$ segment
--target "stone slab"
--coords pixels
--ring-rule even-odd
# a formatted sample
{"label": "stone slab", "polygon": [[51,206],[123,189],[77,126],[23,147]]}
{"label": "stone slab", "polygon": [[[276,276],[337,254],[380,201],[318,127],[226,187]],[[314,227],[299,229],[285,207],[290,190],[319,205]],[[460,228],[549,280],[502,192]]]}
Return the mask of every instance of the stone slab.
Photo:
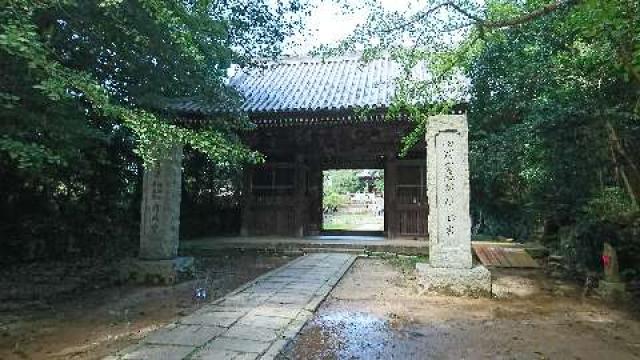
{"label": "stone slab", "polygon": [[317,308],[356,259],[354,255],[317,253],[298,258],[283,266],[265,274],[233,291],[224,297],[204,306],[192,314],[179,319],[177,323],[151,333],[141,343],[114,355],[111,359],[169,359],[274,359],[285,345],[294,338],[314,313],[307,310]]}
{"label": "stone slab", "polygon": [[139,255],[140,259],[154,260],[171,259],[177,257],[179,242],[179,232],[182,168],[183,148],[179,145],[170,145],[160,151],[159,158],[155,166],[144,169],[141,208],[140,239],[140,248]]}
{"label": "stone slab", "polygon": [[[193,356],[189,359],[196,360],[234,360],[243,358],[248,359],[255,359],[260,355],[256,353],[244,353],[236,351],[218,348],[205,347],[204,349]],[[246,356],[249,355],[249,357]]]}
{"label": "stone slab", "polygon": [[205,309],[196,312],[179,320],[179,324],[200,325],[224,327],[228,327],[237,321],[247,313],[243,311],[212,311]]}
{"label": "stone slab", "polygon": [[445,268],[439,267],[434,267],[426,263],[417,263],[416,268],[418,275],[418,281],[427,291],[431,291],[455,295],[478,296],[490,296],[491,292],[491,274],[488,269],[481,265],[477,265],[470,269]]}
{"label": "stone slab", "polygon": [[157,360],[180,360],[185,358],[192,352],[194,351],[195,347],[189,346],[168,345],[144,344],[143,345],[137,346],[132,350],[121,356],[120,359],[125,360],[148,360],[152,359]]}
{"label": "stone slab", "polygon": [[429,205],[428,221],[429,241],[429,263],[435,267],[458,268],[472,268],[471,239],[471,224],[469,208],[470,193],[469,187],[468,142],[468,129],[466,115],[441,115],[428,118],[426,133],[427,157],[427,194]]}
{"label": "stone slab", "polygon": [[267,351],[260,357],[261,360],[274,359],[279,355],[288,343],[288,340],[278,340],[271,344],[271,345]]}
{"label": "stone slab", "polygon": [[354,239],[350,236],[338,237],[308,237],[300,238],[256,236],[248,237],[234,236],[232,237],[210,237],[180,242],[180,253],[204,255],[215,255],[222,251],[268,251],[286,254],[302,254],[314,252],[336,252],[342,249],[351,250],[358,250],[352,255],[367,254],[385,254],[428,255],[428,242],[405,239],[395,239],[391,240],[383,237],[372,238],[371,240]]}
{"label": "stone slab", "polygon": [[279,306],[275,306],[266,304],[258,307],[251,311],[251,315],[252,314],[264,316],[281,317],[289,319],[294,319],[298,314],[301,310],[296,306],[287,307]]}
{"label": "stone slab", "polygon": [[278,338],[279,334],[279,329],[273,329],[261,327],[254,327],[243,325],[240,325],[230,328],[225,334],[226,337],[230,337],[265,342],[270,342],[274,341]]}
{"label": "stone slab", "polygon": [[154,332],[144,339],[145,343],[155,344],[193,346],[201,346],[210,340],[226,331],[226,329],[221,327],[173,324],[164,328]]}
{"label": "stone slab", "polygon": [[200,352],[206,353],[208,348],[215,350],[219,349],[228,350],[244,353],[251,353],[260,354],[267,350],[271,344],[271,342],[237,338],[235,337],[229,337],[223,336],[215,339],[210,343]]}
{"label": "stone slab", "polygon": [[250,328],[263,328],[276,330],[284,328],[292,320],[284,317],[266,316],[254,315],[250,315],[243,318],[238,322],[238,326],[244,326]]}

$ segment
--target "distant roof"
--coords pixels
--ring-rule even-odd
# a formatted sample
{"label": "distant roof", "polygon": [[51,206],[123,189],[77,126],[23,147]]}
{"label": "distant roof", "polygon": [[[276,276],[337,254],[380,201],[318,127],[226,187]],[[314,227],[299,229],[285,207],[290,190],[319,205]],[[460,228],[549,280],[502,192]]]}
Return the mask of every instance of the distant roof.
{"label": "distant roof", "polygon": [[249,113],[286,112],[305,112],[343,110],[363,107],[374,108],[385,108],[392,102],[395,80],[400,73],[399,65],[388,59],[380,59],[365,63],[357,57],[343,57],[330,59],[304,58],[291,58],[268,63],[263,67],[254,67],[239,70],[230,80],[230,85],[236,89],[245,99],[242,110]]}

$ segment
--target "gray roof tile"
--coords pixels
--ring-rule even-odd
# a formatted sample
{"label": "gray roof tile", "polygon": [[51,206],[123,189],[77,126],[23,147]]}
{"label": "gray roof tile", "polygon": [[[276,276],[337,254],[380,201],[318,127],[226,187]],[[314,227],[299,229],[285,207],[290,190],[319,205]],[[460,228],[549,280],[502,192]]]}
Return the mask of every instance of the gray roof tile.
{"label": "gray roof tile", "polygon": [[297,112],[327,110],[340,110],[358,107],[369,107],[378,108],[388,106],[393,99],[395,78],[400,74],[400,67],[389,59],[379,59],[366,63],[354,57],[322,60],[311,58],[288,59],[266,64],[262,67],[249,68],[240,70],[230,79],[230,83],[245,99],[242,110],[250,113],[273,112]]}

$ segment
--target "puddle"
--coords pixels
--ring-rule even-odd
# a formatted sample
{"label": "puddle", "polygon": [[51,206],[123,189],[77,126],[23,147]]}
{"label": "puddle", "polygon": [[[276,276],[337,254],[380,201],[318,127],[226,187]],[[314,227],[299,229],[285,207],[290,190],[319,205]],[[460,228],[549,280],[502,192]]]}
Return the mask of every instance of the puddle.
{"label": "puddle", "polygon": [[295,349],[289,349],[288,354],[285,358],[298,359],[346,359],[415,358],[424,344],[425,334],[419,331],[413,330],[401,321],[378,317],[370,313],[338,310],[321,313],[307,325],[297,340]]}

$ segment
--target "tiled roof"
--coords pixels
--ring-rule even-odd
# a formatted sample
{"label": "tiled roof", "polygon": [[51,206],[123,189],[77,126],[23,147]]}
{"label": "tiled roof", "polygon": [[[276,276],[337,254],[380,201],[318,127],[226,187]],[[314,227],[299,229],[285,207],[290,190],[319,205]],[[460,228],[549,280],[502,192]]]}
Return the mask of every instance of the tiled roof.
{"label": "tiled roof", "polygon": [[243,111],[255,114],[271,112],[304,112],[342,110],[361,107],[384,108],[391,103],[394,92],[395,79],[400,73],[399,66],[391,60],[381,59],[365,63],[355,57],[322,60],[310,58],[289,59],[267,64],[263,67],[239,70],[230,80],[230,84],[245,97]]}

